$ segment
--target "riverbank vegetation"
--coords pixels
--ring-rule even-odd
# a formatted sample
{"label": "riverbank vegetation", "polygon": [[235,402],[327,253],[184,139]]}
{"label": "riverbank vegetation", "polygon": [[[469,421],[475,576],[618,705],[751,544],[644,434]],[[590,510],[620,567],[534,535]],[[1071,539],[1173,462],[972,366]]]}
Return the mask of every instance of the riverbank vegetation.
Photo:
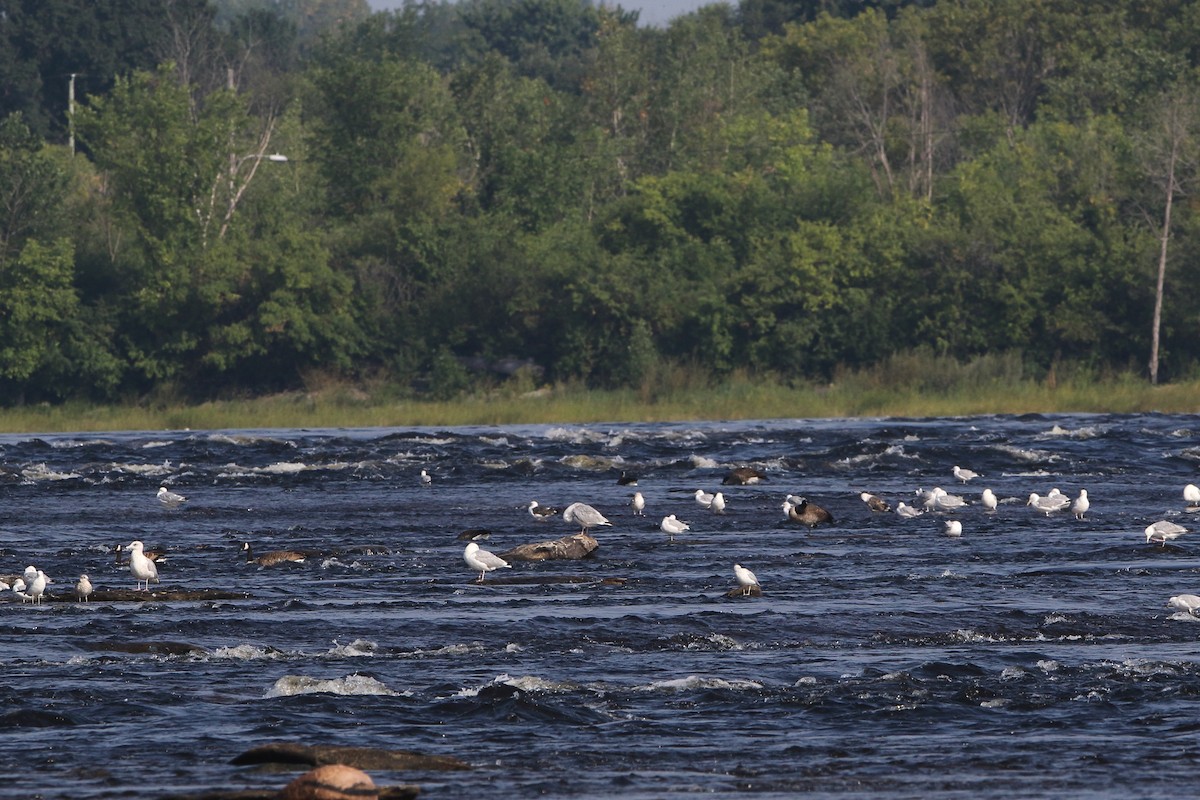
{"label": "riverbank vegetation", "polygon": [[1189,0],[950,0],[715,4],[659,28],[638,27],[635,14],[576,0],[470,0],[408,3],[399,11],[371,14],[363,0],[14,1],[3,5],[0,53],[0,398],[18,428],[72,413],[120,427],[227,427],[223,420],[323,425],[478,422],[1154,408],[1200,373],[1200,207],[1189,197],[1200,167],[1200,3]]}
{"label": "riverbank vegetation", "polygon": [[522,379],[461,394],[452,400],[403,399],[404,391],[388,385],[352,385],[313,376],[309,388],[272,395],[189,404],[161,397],[138,405],[42,404],[0,409],[0,431],[18,433],[122,430],[407,427],[429,427],[752,419],[961,416],[991,414],[1062,413],[1200,413],[1200,380],[1153,386],[1134,374],[1097,376],[1078,369],[1036,377],[1023,375],[1019,358],[984,358],[966,365],[922,353],[899,356],[864,371],[839,373],[830,383],[791,383],[739,373],[716,382],[685,369],[673,370],[637,387],[597,390],[578,382],[537,388]]}

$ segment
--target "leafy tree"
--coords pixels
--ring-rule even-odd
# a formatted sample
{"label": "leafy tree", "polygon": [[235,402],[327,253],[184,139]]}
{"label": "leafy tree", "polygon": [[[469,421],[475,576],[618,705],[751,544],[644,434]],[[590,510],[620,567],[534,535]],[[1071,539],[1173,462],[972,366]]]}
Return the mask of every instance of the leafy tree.
{"label": "leafy tree", "polygon": [[52,237],[58,234],[60,211],[67,189],[67,177],[60,165],[44,151],[42,139],[32,133],[18,112],[0,120],[0,263],[13,252],[19,250],[24,241],[32,237]]}
{"label": "leafy tree", "polygon": [[0,113],[21,110],[34,131],[43,136],[53,134],[64,141],[67,121],[68,82],[72,74],[77,75],[76,90],[80,100],[110,91],[116,77],[125,75],[136,69],[153,69],[175,38],[172,21],[197,18],[199,27],[211,23],[206,0],[96,0],[82,4],[73,0],[1,0],[0,9]]}
{"label": "leafy tree", "polygon": [[26,388],[40,375],[43,388],[72,374],[68,357],[70,328],[68,322],[78,315],[78,298],[71,284],[72,270],[72,249],[69,240],[63,238],[46,247],[33,238],[25,242],[16,258],[10,260],[0,259],[0,389],[9,401],[26,399]]}

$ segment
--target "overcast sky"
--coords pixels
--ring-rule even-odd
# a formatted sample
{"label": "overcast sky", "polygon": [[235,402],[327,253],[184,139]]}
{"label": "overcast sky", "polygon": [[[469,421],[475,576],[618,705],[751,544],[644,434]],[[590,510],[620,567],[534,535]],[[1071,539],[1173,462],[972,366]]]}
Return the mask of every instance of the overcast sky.
{"label": "overcast sky", "polygon": [[[621,7],[628,11],[639,10],[639,22],[644,25],[665,25],[676,16],[687,13],[718,0],[616,0]],[[403,6],[403,0],[368,0],[370,7],[374,10],[394,9]],[[731,5],[737,5],[733,0],[729,0]]]}

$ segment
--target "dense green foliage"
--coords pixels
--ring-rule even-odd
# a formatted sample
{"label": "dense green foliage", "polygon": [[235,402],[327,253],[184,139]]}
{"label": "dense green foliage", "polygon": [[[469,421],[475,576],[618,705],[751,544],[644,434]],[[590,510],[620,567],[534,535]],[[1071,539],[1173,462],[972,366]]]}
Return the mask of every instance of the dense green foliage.
{"label": "dense green foliage", "polygon": [[[367,378],[438,398],[508,376],[647,391],[675,368],[717,378],[743,373],[802,383],[891,362],[906,352],[963,362],[989,355],[1015,358],[1029,374],[1145,372],[1151,355],[1159,269],[1163,274],[1158,375],[1168,380],[1196,376],[1200,360],[1200,221],[1191,195],[1200,153],[1200,0],[969,0],[857,2],[758,0],[712,5],[660,29],[637,27],[636,15],[578,0],[476,0],[411,2],[398,12],[367,14],[362,0],[96,1],[0,0],[0,402],[262,393],[334,377]],[[66,76],[84,72],[73,121],[80,152],[67,150]]]}

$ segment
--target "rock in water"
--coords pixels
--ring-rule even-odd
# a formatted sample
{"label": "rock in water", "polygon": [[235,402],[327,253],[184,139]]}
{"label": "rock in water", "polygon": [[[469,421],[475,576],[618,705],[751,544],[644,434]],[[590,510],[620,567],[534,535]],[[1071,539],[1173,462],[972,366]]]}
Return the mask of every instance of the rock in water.
{"label": "rock in water", "polygon": [[379,792],[369,775],[355,768],[339,764],[332,764],[317,767],[296,778],[286,786],[280,795],[280,800],[374,800],[379,797]]}
{"label": "rock in water", "polygon": [[578,533],[555,540],[522,545],[502,553],[500,557],[506,560],[540,561],[549,560],[575,560],[587,557],[599,546],[598,540],[586,533]]}

